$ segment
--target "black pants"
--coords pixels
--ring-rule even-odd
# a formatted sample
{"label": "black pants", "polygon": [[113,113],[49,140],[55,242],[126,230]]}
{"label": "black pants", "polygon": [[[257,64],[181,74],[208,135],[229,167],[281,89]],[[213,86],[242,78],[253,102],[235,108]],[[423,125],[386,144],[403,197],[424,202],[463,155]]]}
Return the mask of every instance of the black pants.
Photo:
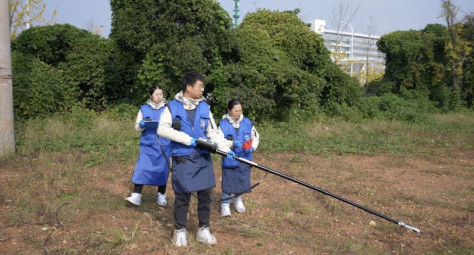
{"label": "black pants", "polygon": [[[134,184],[134,188],[133,193],[137,193],[141,194],[142,193],[143,185],[141,184]],[[165,194],[166,190],[166,184],[162,186],[158,186],[158,192],[162,194]]]}
{"label": "black pants", "polygon": [[[175,193],[174,212],[175,225],[175,229],[179,230],[180,229],[186,228],[187,222],[187,217],[191,195],[191,193]],[[199,227],[208,227],[210,223],[210,219],[212,199],[211,196],[212,188],[200,191],[197,192],[198,202],[198,213]]]}

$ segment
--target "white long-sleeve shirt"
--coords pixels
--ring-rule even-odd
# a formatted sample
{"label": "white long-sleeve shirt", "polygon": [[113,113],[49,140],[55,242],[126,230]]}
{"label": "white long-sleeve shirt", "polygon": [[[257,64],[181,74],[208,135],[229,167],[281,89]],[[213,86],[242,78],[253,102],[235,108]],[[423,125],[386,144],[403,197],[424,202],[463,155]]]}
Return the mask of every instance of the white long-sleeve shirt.
{"label": "white long-sleeve shirt", "polygon": [[[226,114],[222,116],[222,119],[227,119],[232,126],[237,129],[238,128],[240,127],[240,124],[244,117],[243,114],[241,114],[239,119],[237,120],[229,115],[230,114]],[[255,128],[255,127],[256,126],[252,125],[251,135],[252,143],[252,147],[255,151],[256,150],[259,144],[259,134]],[[233,141],[225,139],[226,143],[229,147],[233,147]],[[223,134],[223,132],[220,126],[219,128],[220,132],[222,132]]]}
{"label": "white long-sleeve shirt", "polygon": [[[146,129],[140,127],[139,124],[143,119],[143,114],[140,109],[138,112],[136,119],[135,126],[135,130],[139,132],[142,132]],[[166,106],[166,100],[164,99],[158,104],[150,100],[148,100],[146,104],[150,105],[152,108],[156,110]]]}
{"label": "white long-sleeve shirt", "polygon": [[[190,145],[192,137],[185,133],[174,129],[172,126],[172,116],[170,111],[168,107],[163,111],[160,119],[159,126],[157,131],[159,136],[170,140],[176,142],[186,145]],[[227,145],[222,132],[218,129],[213,117],[212,113],[210,111],[209,120],[210,122],[206,130],[206,135],[209,139],[217,144],[219,150],[226,152],[229,152],[230,150],[229,146]],[[175,97],[175,99],[183,103],[185,110],[192,110],[196,108],[198,104],[202,99],[192,99],[184,98],[181,91]]]}

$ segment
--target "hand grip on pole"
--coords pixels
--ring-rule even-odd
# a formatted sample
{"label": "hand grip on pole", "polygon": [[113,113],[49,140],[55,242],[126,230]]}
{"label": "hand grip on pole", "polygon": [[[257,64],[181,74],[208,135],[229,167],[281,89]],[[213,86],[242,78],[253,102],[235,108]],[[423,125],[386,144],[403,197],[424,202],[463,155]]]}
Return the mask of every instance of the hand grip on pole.
{"label": "hand grip on pole", "polygon": [[212,153],[217,153],[217,144],[207,139],[202,138],[198,138],[196,141],[196,147],[200,149],[202,149],[208,151]]}

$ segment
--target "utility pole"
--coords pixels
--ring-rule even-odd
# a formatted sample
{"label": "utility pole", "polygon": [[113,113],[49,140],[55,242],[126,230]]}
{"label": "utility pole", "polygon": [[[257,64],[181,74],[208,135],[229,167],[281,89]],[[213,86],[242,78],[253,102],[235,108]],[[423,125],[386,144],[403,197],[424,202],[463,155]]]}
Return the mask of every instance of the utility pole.
{"label": "utility pole", "polygon": [[233,14],[234,22],[234,28],[236,28],[238,24],[238,20],[240,16],[239,15],[239,0],[234,0],[235,4],[234,5],[234,16]]}
{"label": "utility pole", "polygon": [[27,21],[26,25],[26,29],[29,29],[30,27],[30,9],[29,0],[26,0],[26,7],[27,9],[26,14],[27,18],[26,23]]}
{"label": "utility pole", "polygon": [[15,153],[14,125],[13,108],[13,96],[11,62],[11,51],[9,9],[9,1],[3,0],[0,3],[0,158]]}

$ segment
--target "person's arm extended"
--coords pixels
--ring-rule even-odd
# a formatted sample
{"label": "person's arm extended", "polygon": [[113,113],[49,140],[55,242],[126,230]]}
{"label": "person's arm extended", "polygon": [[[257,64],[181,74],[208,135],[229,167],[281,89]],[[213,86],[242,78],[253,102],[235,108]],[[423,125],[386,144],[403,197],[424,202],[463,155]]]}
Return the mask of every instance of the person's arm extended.
{"label": "person's arm extended", "polygon": [[160,119],[158,128],[157,132],[159,136],[170,140],[176,142],[181,143],[185,145],[190,145],[191,141],[191,136],[190,136],[183,132],[175,130],[172,126],[172,116],[167,106],[162,113]]}

